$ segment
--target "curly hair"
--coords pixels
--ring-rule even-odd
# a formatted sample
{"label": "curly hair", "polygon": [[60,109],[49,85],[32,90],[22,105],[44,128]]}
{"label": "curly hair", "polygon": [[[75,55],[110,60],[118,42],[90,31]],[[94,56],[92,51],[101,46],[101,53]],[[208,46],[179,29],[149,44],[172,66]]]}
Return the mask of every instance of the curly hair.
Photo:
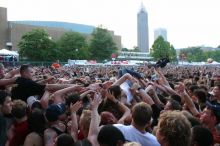
{"label": "curly hair", "polygon": [[158,132],[164,137],[165,143],[169,145],[170,146],[189,146],[190,144],[191,131],[191,127],[190,123],[187,119],[181,112],[177,111],[169,111],[162,114],[161,114],[158,126]]}

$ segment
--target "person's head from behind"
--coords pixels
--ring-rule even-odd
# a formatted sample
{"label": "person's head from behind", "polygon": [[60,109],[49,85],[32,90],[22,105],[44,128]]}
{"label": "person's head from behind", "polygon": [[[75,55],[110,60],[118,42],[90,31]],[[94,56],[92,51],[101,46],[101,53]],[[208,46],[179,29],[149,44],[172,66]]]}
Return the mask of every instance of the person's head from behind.
{"label": "person's head from behind", "polygon": [[175,100],[171,99],[169,99],[166,104],[164,108],[164,110],[168,111],[169,110],[177,110],[181,111],[182,109],[182,108],[179,102]]}
{"label": "person's head from behind", "polygon": [[181,103],[181,97],[178,95],[174,95],[176,94],[172,95],[171,94],[170,99],[176,100],[175,101],[179,102],[180,105]]}
{"label": "person's head from behind", "polygon": [[117,128],[111,125],[105,125],[107,126],[103,126],[99,132],[97,137],[98,143],[99,141],[100,146],[122,146],[125,142],[125,138],[122,132]]}
{"label": "person's head from behind", "polygon": [[39,134],[43,134],[43,133],[45,129],[46,124],[46,120],[44,114],[40,109],[37,108],[33,110],[32,113],[31,112],[28,118],[28,124],[30,132],[35,132]]}
{"label": "person's head from behind", "polygon": [[12,115],[17,119],[21,119],[27,115],[27,105],[24,101],[20,100],[14,100],[13,102]]}
{"label": "person's head from behind", "polygon": [[59,103],[61,104],[53,104],[49,105],[47,109],[46,110],[45,116],[48,121],[48,122],[52,123],[60,120],[64,120],[66,117],[65,118],[66,105],[63,103]]}
{"label": "person's head from behind", "polygon": [[161,145],[162,146],[190,146],[191,126],[189,122],[185,116],[180,112],[176,111],[167,111],[169,112],[164,112],[160,117],[158,127],[156,134],[157,139]]}
{"label": "person's head from behind", "polygon": [[27,78],[28,79],[32,79],[33,77],[33,69],[28,65],[23,65],[20,67],[20,71],[21,77]]}
{"label": "person's head from behind", "polygon": [[213,136],[210,130],[202,126],[194,126],[192,129],[192,133],[191,146],[212,146],[214,143]]}
{"label": "person's head from behind", "polygon": [[109,92],[113,95],[114,95],[116,99],[120,99],[122,93],[121,90],[120,86],[116,85],[115,86],[111,86],[109,89]]}
{"label": "person's head from behind", "polygon": [[78,94],[72,94],[68,95],[68,96],[66,100],[66,104],[69,108],[72,102],[73,105],[74,104],[78,101],[80,100],[80,95]]}
{"label": "person's head from behind", "polygon": [[193,93],[197,98],[199,103],[205,103],[206,101],[206,92],[204,90],[200,89],[196,89],[196,91],[195,89]]}
{"label": "person's head from behind", "polygon": [[11,114],[12,108],[12,104],[11,95],[8,93],[4,91],[0,91],[0,113],[4,114],[5,115]]}
{"label": "person's head from behind", "polygon": [[117,123],[117,119],[116,118],[112,113],[107,111],[103,111],[100,115],[101,119],[100,125],[117,124],[115,123]]}
{"label": "person's head from behind", "polygon": [[147,104],[143,102],[139,102],[141,103],[137,103],[132,109],[132,123],[137,126],[141,127],[146,128],[149,123],[150,125],[150,121],[152,116],[152,111],[151,107]]}
{"label": "person's head from behind", "polygon": [[57,137],[55,146],[74,146],[74,141],[72,137],[68,134],[62,134]]}

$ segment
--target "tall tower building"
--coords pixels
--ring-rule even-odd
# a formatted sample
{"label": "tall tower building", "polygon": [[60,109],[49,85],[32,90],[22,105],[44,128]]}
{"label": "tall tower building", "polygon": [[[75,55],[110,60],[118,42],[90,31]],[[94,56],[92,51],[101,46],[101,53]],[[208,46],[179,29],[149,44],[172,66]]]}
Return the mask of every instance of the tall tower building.
{"label": "tall tower building", "polygon": [[149,52],[149,40],[148,23],[148,16],[147,11],[146,11],[144,6],[142,2],[141,7],[137,15],[137,37],[138,47],[140,50],[140,52]]}
{"label": "tall tower building", "polygon": [[154,30],[154,41],[160,36],[162,36],[165,41],[167,41],[167,30],[164,28],[158,28]]}
{"label": "tall tower building", "polygon": [[6,47],[7,37],[8,29],[7,14],[7,9],[2,7],[0,7],[0,49],[4,48]]}

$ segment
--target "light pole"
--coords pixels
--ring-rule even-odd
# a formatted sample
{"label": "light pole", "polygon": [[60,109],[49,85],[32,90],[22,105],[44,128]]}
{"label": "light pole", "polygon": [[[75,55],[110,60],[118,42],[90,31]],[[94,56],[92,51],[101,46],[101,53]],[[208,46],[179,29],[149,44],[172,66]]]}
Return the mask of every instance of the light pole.
{"label": "light pole", "polygon": [[78,49],[79,48],[75,49],[76,54],[75,52],[76,55],[75,60],[79,59],[78,58],[77,56],[78,54]]}

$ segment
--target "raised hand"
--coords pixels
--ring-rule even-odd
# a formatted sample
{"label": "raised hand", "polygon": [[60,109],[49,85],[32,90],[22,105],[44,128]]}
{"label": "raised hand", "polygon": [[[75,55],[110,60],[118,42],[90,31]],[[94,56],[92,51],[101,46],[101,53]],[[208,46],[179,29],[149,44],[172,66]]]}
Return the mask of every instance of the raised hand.
{"label": "raised hand", "polygon": [[113,94],[114,93],[109,92],[111,91],[109,89],[106,95],[107,99],[111,100],[112,102],[116,102],[117,100]]}
{"label": "raised hand", "polygon": [[70,105],[70,109],[71,113],[76,113],[82,106],[82,102],[81,101],[77,101],[75,104],[71,103]]}
{"label": "raised hand", "polygon": [[101,95],[101,94],[96,92],[93,99],[91,97],[90,100],[91,109],[94,110],[98,109],[98,107],[102,100]]}

